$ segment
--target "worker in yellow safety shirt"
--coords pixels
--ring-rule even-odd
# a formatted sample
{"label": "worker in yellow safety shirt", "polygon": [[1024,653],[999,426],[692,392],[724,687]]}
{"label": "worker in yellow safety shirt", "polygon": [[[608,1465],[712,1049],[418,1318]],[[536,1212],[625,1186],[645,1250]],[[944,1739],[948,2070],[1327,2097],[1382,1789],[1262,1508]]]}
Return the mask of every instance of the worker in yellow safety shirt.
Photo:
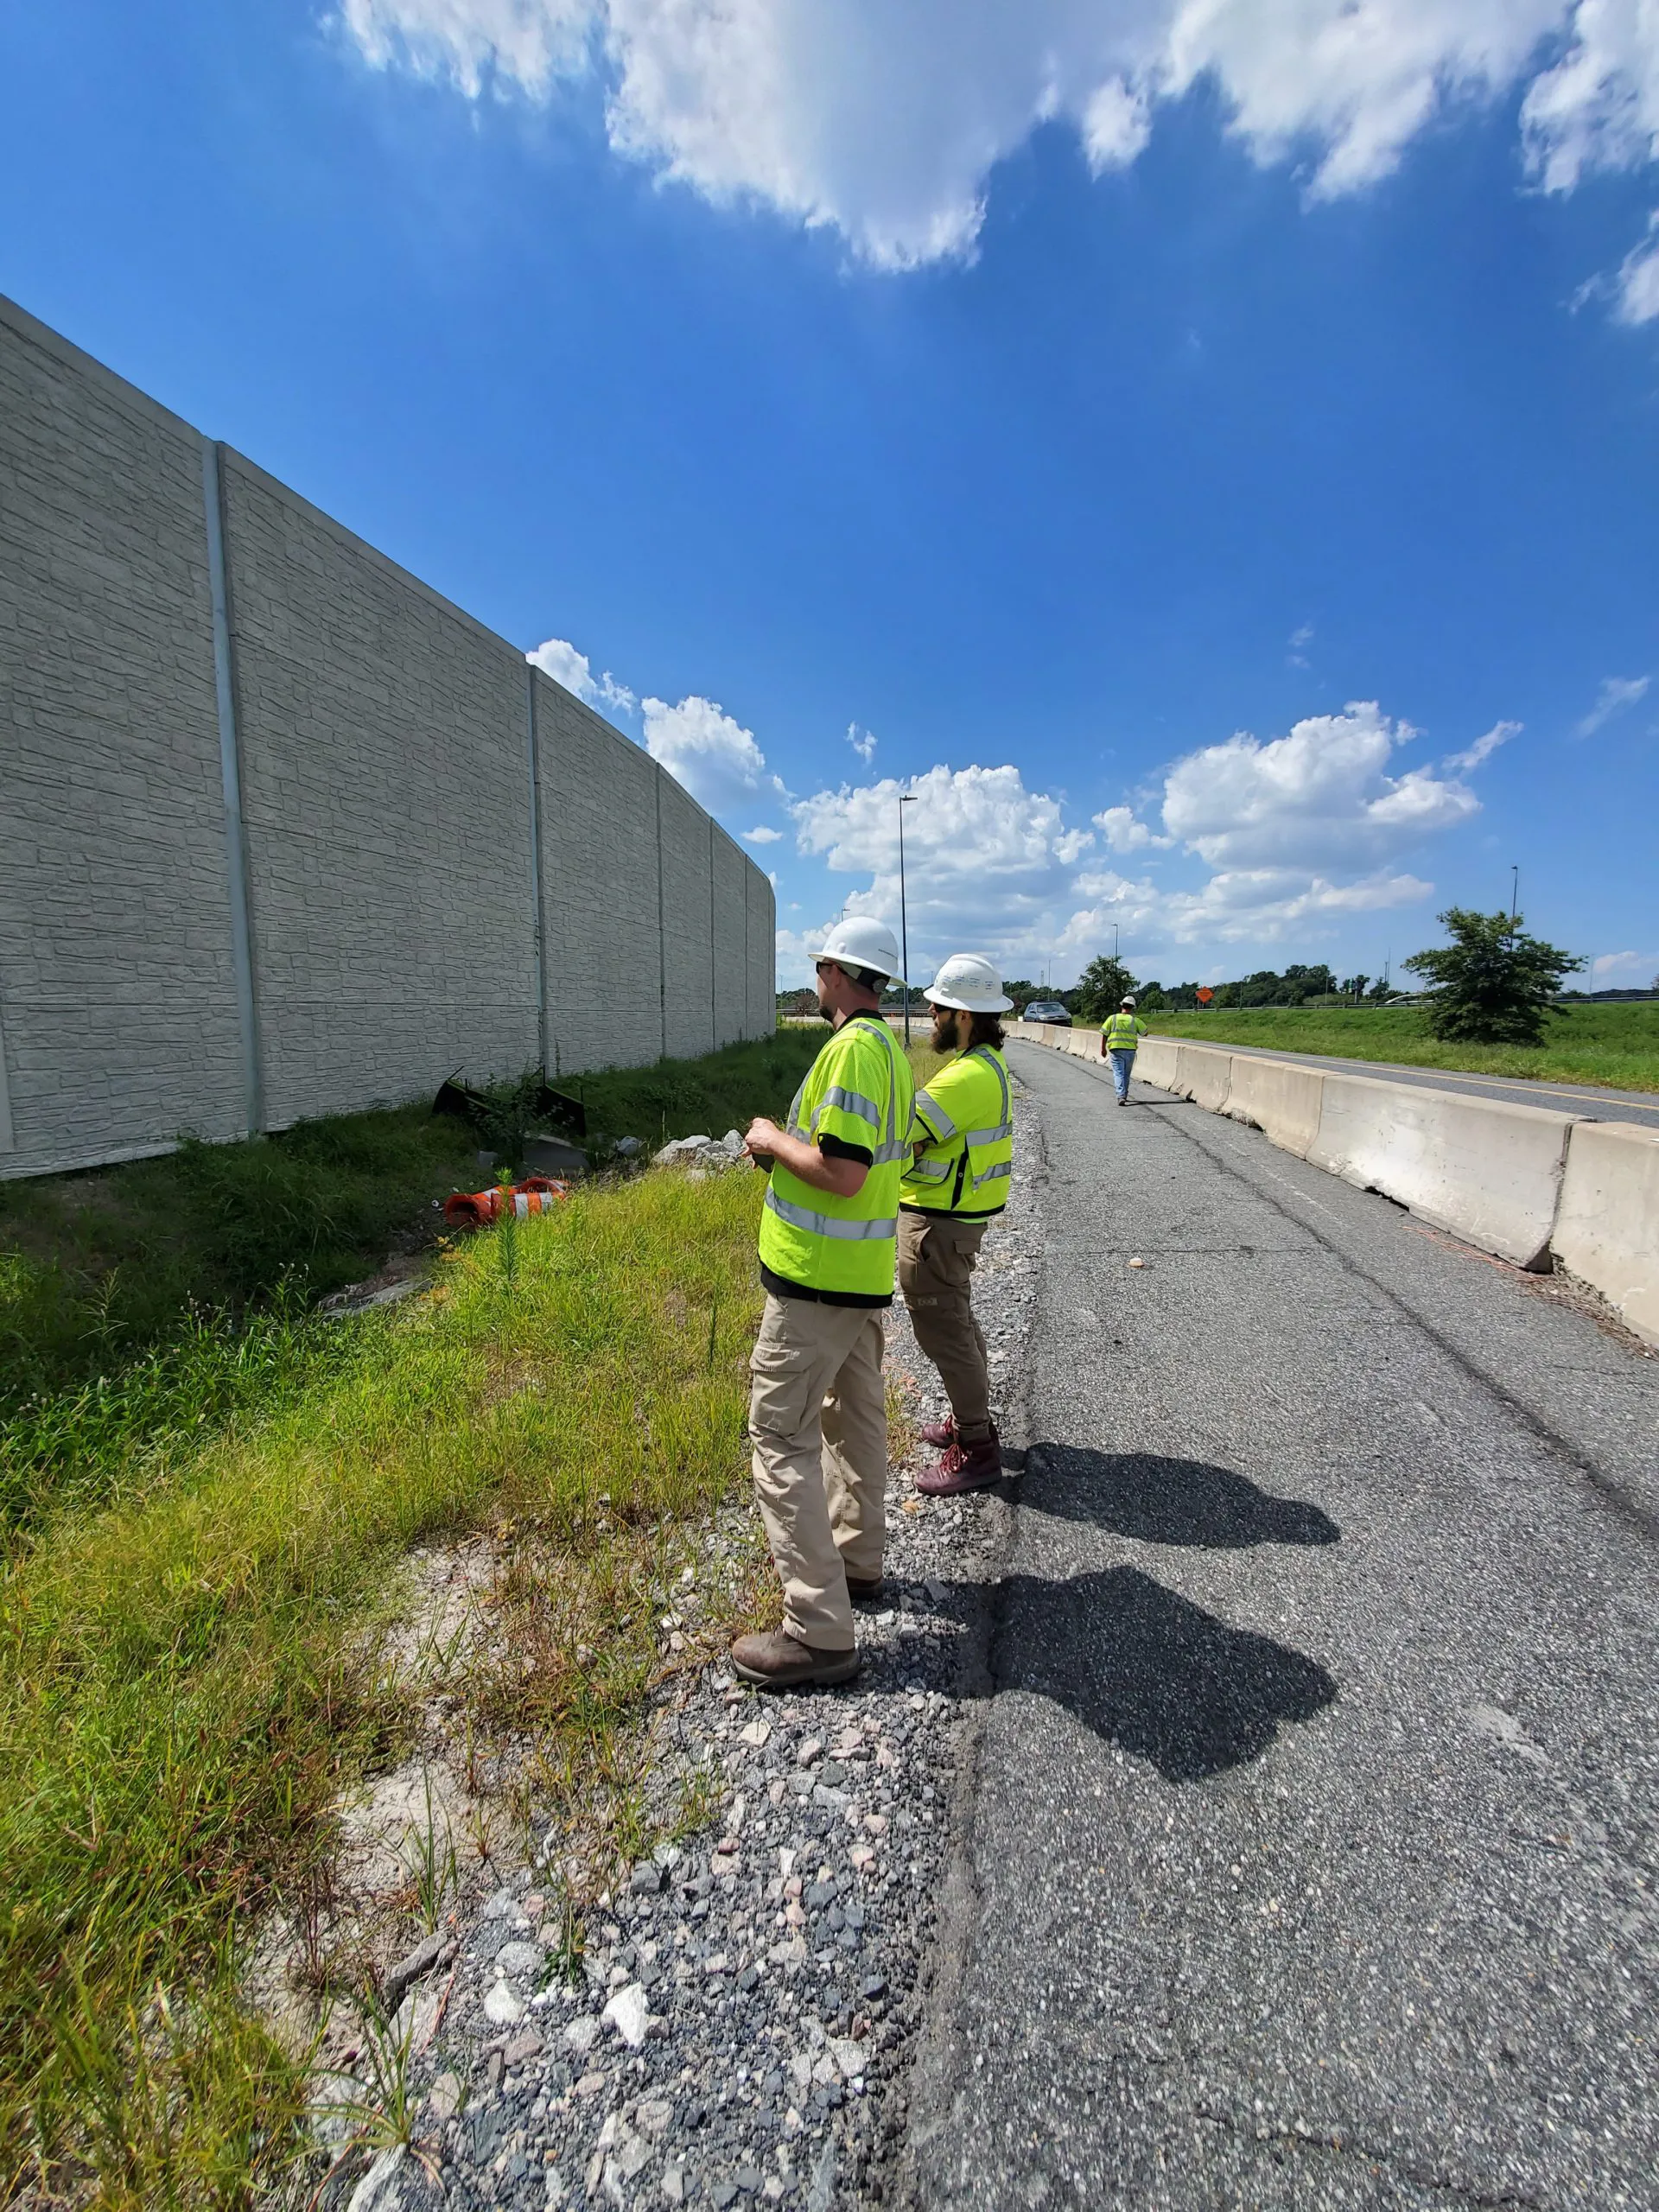
{"label": "worker in yellow safety shirt", "polygon": [[1133,995],[1124,995],[1119,1009],[1102,1025],[1102,1057],[1110,1057],[1118,1107],[1127,1105],[1135,1057],[1140,1038],[1149,1033],[1147,1025],[1140,1021],[1135,1014],[1136,1001]]}
{"label": "worker in yellow safety shirt", "polygon": [[908,1156],[914,1085],[908,1061],[880,1011],[880,991],[901,967],[893,931],[874,919],[849,917],[832,929],[816,962],[820,1009],[835,1027],[791,1105],[785,1128],[757,1117],[745,1139],[748,1155],[770,1171],[758,1247],[766,1303],[751,1365],[750,1438],[757,1500],[785,1593],[781,1629],[738,1638],[731,1654],[735,1672],[746,1681],[776,1689],[845,1682],[858,1671],[852,1602],[881,1595],[887,1447],[881,1313],[894,1296],[899,1179]]}
{"label": "worker in yellow safety shirt", "polygon": [[987,1348],[971,1304],[971,1280],[986,1230],[1006,1205],[1011,1186],[1014,1135],[1010,1084],[999,1016],[1011,1007],[995,967],[977,955],[957,954],[946,960],[925,995],[934,1007],[932,1045],[954,1055],[916,1094],[912,1159],[900,1186],[898,1274],[919,1348],[938,1370],[951,1408],[946,1421],[922,1428],[923,1440],[943,1449],[939,1460],[917,1475],[917,1488],[930,1495],[956,1495],[992,1484],[1001,1474],[998,1434],[991,1415]]}

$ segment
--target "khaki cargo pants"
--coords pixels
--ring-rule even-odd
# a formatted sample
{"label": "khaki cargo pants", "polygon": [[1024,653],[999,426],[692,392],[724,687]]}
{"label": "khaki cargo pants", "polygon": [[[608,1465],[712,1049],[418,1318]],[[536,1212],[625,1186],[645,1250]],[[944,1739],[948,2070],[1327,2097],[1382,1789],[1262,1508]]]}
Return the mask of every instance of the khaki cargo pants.
{"label": "khaki cargo pants", "polygon": [[901,1211],[899,1219],[897,1267],[899,1287],[909,1312],[919,1349],[938,1368],[948,1396],[961,1441],[970,1444],[984,1441],[992,1435],[987,1348],[971,1304],[971,1279],[988,1223]]}
{"label": "khaki cargo pants", "polygon": [[756,1497],[785,1594],[784,1630],[814,1649],[849,1651],[856,1642],[846,1578],[874,1581],[882,1573],[887,1456],[881,1309],[834,1306],[768,1295],[751,1364],[750,1431]]}

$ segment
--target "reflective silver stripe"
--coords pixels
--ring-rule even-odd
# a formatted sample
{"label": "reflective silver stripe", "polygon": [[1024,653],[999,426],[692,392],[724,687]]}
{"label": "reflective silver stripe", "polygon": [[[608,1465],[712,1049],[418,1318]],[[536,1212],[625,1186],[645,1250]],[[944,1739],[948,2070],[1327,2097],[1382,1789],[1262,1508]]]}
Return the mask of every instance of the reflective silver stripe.
{"label": "reflective silver stripe", "polygon": [[1012,1122],[1005,1122],[994,1128],[969,1131],[966,1135],[966,1144],[971,1148],[982,1147],[1006,1138],[1011,1138],[1014,1133]]}
{"label": "reflective silver stripe", "polygon": [[818,1213],[781,1198],[769,1186],[764,1202],[766,1207],[792,1226],[827,1238],[842,1241],[890,1241],[897,1238],[897,1217],[864,1221],[843,1219]]}
{"label": "reflective silver stripe", "polygon": [[919,1160],[912,1166],[906,1179],[915,1181],[942,1182],[949,1179],[952,1172],[951,1163],[948,1161]]}
{"label": "reflective silver stripe", "polygon": [[929,1091],[923,1090],[915,1094],[915,1106],[918,1112],[925,1106],[938,1122],[937,1135],[939,1141],[946,1141],[955,1137],[957,1132],[956,1124]]}
{"label": "reflective silver stripe", "polygon": [[1001,1091],[1004,1120],[1009,1122],[1011,1135],[1011,1104],[1007,1080],[1001,1066],[988,1046],[973,1047],[973,1056],[982,1058],[996,1076]]}
{"label": "reflective silver stripe", "polygon": [[974,1188],[995,1179],[1008,1179],[1011,1175],[1012,1166],[1010,1162],[1001,1162],[993,1166],[983,1173],[974,1177]]}
{"label": "reflective silver stripe", "polygon": [[836,1107],[872,1124],[880,1130],[883,1116],[874,1102],[861,1095],[837,1085],[828,1089],[814,1122],[828,1107]]}
{"label": "reflective silver stripe", "polygon": [[909,1141],[883,1145],[874,1148],[873,1154],[873,1165],[889,1164],[894,1161],[904,1160],[910,1157],[912,1148]]}

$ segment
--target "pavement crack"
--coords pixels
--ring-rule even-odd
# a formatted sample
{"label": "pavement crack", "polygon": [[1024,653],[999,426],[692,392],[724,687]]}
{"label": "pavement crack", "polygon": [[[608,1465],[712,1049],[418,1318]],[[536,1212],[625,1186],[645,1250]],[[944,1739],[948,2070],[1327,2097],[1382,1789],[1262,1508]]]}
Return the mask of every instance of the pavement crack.
{"label": "pavement crack", "polygon": [[1249,2123],[1235,2113],[1194,2102],[1197,2115],[1245,2141],[1274,2143],[1334,2158],[1352,2158],[1382,2168],[1419,2188],[1431,2189],[1463,2204],[1487,2209],[1487,2212],[1510,2212],[1511,2208],[1524,2208],[1526,2212],[1549,2212],[1547,2200],[1526,2190],[1491,2191],[1459,2180],[1442,2171],[1359,2138],[1327,2135],[1280,2123]]}
{"label": "pavement crack", "polygon": [[[1303,1230],[1355,1281],[1363,1283],[1427,1338],[1462,1373],[1496,1399],[1529,1433],[1576,1471],[1599,1499],[1651,1540],[1659,1540],[1659,1515],[1598,1465],[1567,1435],[1554,1427],[1378,1275],[1364,1267],[1313,1223],[1300,1218],[1284,1200],[1263,1187],[1261,1180],[1245,1174],[1224,1150],[1203,1141],[1199,1124],[1170,1117],[1165,1124],[1232,1178],[1246,1185],[1287,1222]],[[1302,1201],[1304,1196],[1268,1168],[1265,1176]],[[1304,1201],[1320,1211],[1317,1199]]]}

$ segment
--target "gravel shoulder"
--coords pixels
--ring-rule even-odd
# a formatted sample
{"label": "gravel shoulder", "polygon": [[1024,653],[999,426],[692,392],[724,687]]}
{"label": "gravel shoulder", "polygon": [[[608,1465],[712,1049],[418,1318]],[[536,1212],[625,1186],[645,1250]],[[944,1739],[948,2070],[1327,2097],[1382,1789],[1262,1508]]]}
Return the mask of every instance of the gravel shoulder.
{"label": "gravel shoulder", "polygon": [[[394,1975],[396,2044],[409,2050],[405,2088],[415,2112],[412,2139],[334,2183],[329,2198],[358,2212],[438,2212],[436,2209],[779,2205],[791,2212],[823,2212],[889,2202],[908,2118],[912,2062],[927,2005],[932,1940],[983,1682],[986,1596],[1008,1541],[1009,1511],[1000,1496],[926,1501],[899,1468],[889,1496],[888,1593],[859,1615],[861,1675],[844,1690],[776,1698],[743,1688],[719,1665],[668,1684],[654,1720],[650,1802],[665,1829],[690,1798],[707,1822],[626,1872],[586,1919],[577,1973],[562,1972],[557,1836],[528,1865],[494,1864],[495,1883]],[[1038,1213],[1029,1178],[984,1245],[976,1301],[992,1349],[995,1397],[1016,1458],[1020,1400],[1040,1262]],[[899,1305],[888,1326],[888,1370],[917,1423],[944,1408]],[[705,1540],[712,1567],[754,1544],[752,1513],[724,1515]]]}

